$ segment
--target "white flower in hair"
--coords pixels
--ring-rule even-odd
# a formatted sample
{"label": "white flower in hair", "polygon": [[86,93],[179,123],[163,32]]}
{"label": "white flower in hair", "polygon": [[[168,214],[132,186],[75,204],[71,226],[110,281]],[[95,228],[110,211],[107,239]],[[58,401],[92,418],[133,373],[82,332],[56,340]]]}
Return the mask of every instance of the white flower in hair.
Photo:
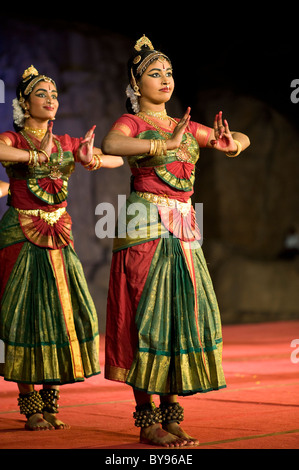
{"label": "white flower in hair", "polygon": [[130,84],[129,84],[126,89],[126,96],[130,99],[133,111],[137,114],[140,110],[138,98],[134,93],[133,89]]}
{"label": "white flower in hair", "polygon": [[12,103],[13,109],[13,120],[16,125],[23,128],[25,119],[24,118],[24,112],[21,107],[17,98],[15,98]]}

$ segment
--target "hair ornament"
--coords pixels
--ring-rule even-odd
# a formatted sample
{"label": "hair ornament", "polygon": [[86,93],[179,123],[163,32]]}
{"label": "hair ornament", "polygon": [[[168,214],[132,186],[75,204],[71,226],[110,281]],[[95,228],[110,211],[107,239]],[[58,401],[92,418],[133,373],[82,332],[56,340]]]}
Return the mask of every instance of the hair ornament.
{"label": "hair ornament", "polygon": [[144,47],[151,49],[149,50],[154,50],[154,48],[150,40],[144,35],[138,40],[137,40],[135,45],[134,48],[137,51],[142,51],[140,50]]}
{"label": "hair ornament", "polygon": [[23,80],[26,81],[30,76],[34,75],[38,76],[39,74],[36,68],[32,65],[30,67],[25,70],[22,76]]}
{"label": "hair ornament", "polygon": [[130,100],[132,108],[136,115],[140,110],[140,108],[138,98],[133,89],[131,85],[129,84],[126,89],[126,95]]}
{"label": "hair ornament", "polygon": [[141,60],[141,55],[137,55],[133,60],[133,64],[135,65],[139,63]]}
{"label": "hair ornament", "polygon": [[20,127],[23,127],[25,121],[24,112],[21,107],[17,98],[16,98],[12,100],[13,112],[13,120],[16,125]]}

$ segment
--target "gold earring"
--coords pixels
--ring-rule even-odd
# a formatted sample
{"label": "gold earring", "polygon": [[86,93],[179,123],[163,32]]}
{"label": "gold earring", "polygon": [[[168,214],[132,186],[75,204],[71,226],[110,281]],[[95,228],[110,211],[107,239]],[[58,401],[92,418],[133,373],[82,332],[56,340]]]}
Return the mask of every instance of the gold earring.
{"label": "gold earring", "polygon": [[138,85],[136,85],[133,87],[134,91],[134,95],[137,96],[141,96],[141,94],[140,94]]}
{"label": "gold earring", "polygon": [[24,118],[26,119],[30,118],[30,114],[28,109],[25,105],[24,109],[25,111]]}
{"label": "gold earring", "polygon": [[132,67],[131,69],[131,73],[132,83],[132,87],[134,91],[134,95],[137,96],[141,96],[141,94],[140,94],[138,85],[137,85],[135,77],[134,78]]}

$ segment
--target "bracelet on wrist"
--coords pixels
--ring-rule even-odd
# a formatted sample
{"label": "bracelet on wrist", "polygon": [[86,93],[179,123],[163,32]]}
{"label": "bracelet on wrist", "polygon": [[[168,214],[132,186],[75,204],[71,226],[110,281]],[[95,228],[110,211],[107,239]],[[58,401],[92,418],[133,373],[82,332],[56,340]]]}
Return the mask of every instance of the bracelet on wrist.
{"label": "bracelet on wrist", "polygon": [[90,162],[83,164],[82,163],[83,167],[89,171],[94,171],[100,169],[103,163],[101,156],[99,155],[94,154]]}
{"label": "bracelet on wrist", "polygon": [[167,144],[166,140],[162,139],[151,139],[150,142],[150,149],[148,155],[152,157],[155,156],[167,155]]}
{"label": "bracelet on wrist", "polygon": [[233,152],[230,152],[226,153],[226,156],[231,157],[231,158],[236,157],[240,154],[242,150],[242,146],[240,142],[234,139],[233,140],[237,146],[237,150]]}
{"label": "bracelet on wrist", "polygon": [[38,151],[36,150],[29,150],[29,157],[28,166],[33,167],[35,167],[39,165],[40,164],[39,159]]}
{"label": "bracelet on wrist", "polygon": [[41,149],[39,149],[38,152],[43,154],[46,158],[46,162],[44,163],[48,163],[50,159],[49,155],[48,154],[45,150]]}

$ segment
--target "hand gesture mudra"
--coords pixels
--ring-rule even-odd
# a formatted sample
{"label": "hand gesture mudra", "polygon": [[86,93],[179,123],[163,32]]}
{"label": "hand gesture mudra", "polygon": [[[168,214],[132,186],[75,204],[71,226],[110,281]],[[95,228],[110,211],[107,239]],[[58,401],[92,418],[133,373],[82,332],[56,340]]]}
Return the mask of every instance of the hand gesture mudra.
{"label": "hand gesture mudra", "polygon": [[189,107],[188,107],[186,112],[183,117],[178,123],[173,132],[172,137],[170,140],[174,147],[172,148],[179,148],[184,134],[191,118],[190,113],[191,108]]}
{"label": "hand gesture mudra", "polygon": [[[53,142],[53,136],[52,132],[53,126],[53,122],[50,121],[48,124],[48,128],[47,131],[40,144],[40,149],[46,152],[49,158],[52,152]],[[45,162],[47,161],[47,157],[43,154],[42,153],[39,157],[40,162]]]}
{"label": "hand gesture mudra", "polygon": [[220,150],[224,152],[231,152],[231,153],[235,152],[239,149],[236,144],[230,131],[228,123],[226,119],[222,120],[222,111],[215,115],[214,126],[214,133],[215,139],[212,139],[210,142],[213,148]]}
{"label": "hand gesture mudra", "polygon": [[81,142],[78,149],[77,154],[77,158],[82,162],[80,163],[86,164],[92,161],[94,150],[93,152],[94,146],[94,140],[95,136],[94,131],[96,126],[94,125],[85,135],[84,139]]}

